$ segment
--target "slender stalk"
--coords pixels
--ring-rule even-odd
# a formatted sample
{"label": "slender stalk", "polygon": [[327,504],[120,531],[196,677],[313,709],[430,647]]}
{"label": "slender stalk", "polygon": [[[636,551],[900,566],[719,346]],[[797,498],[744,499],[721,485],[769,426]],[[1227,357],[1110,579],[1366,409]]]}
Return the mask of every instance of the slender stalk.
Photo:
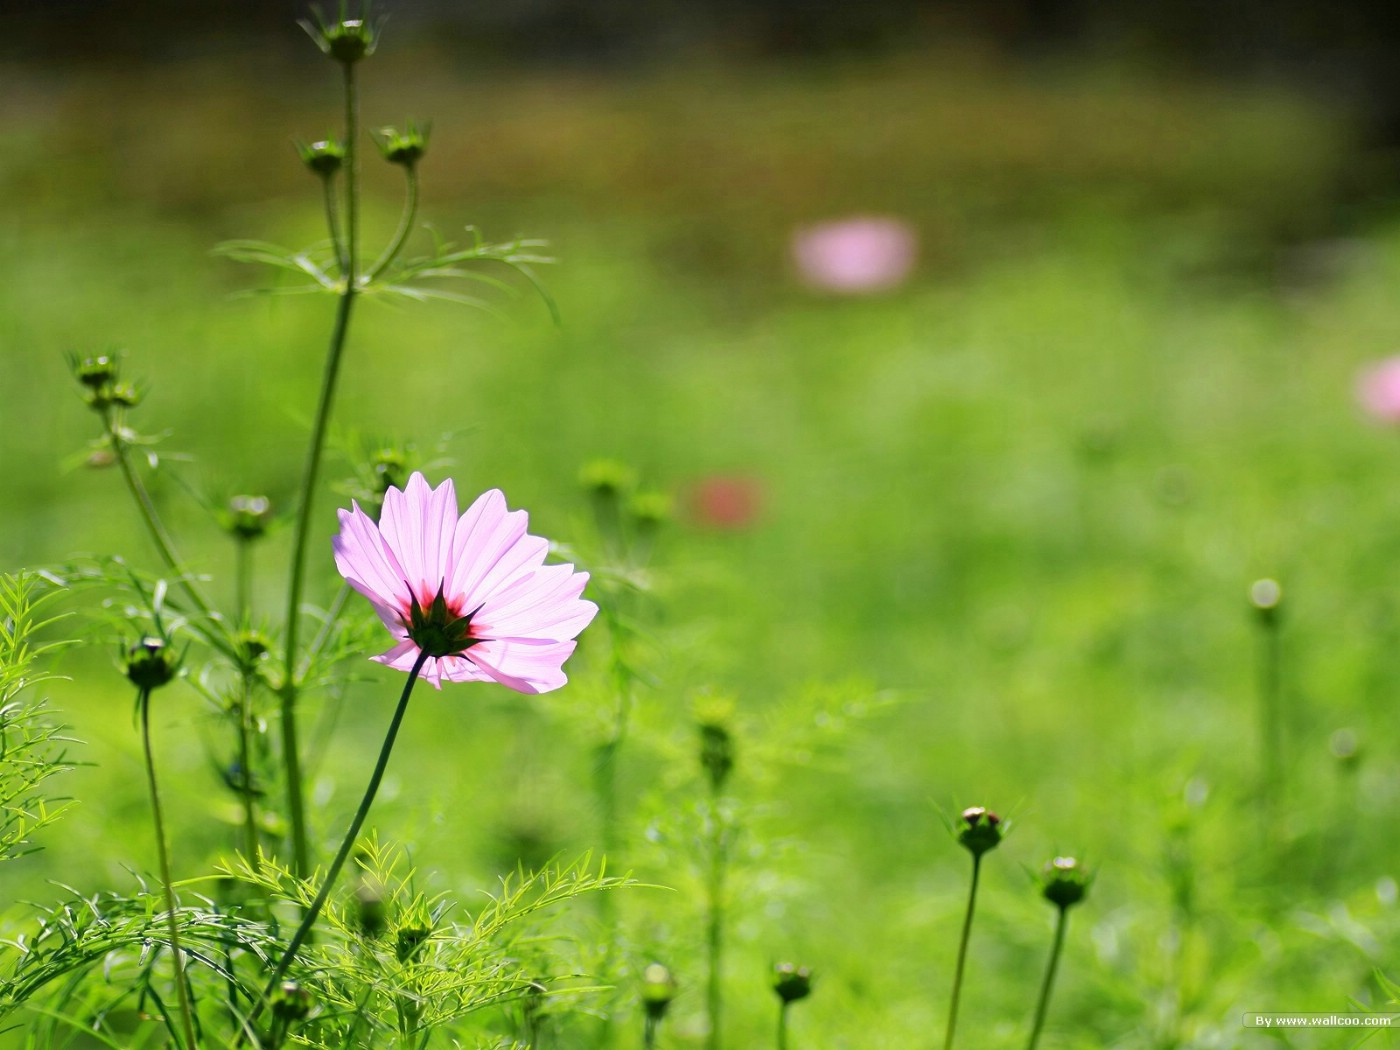
{"label": "slender stalk", "polygon": [[122,437],[120,426],[109,408],[104,408],[101,415],[108,440],[125,482],[138,507],[140,514],[161,558],[196,610],[207,620],[215,620],[212,609],[189,578],[175,549],[173,541],[161,520],[148,491],[131,464],[126,440]]}
{"label": "slender stalk", "polygon": [[644,1020],[644,1050],[655,1050],[656,1042],[656,1035],[659,1024],[658,1020],[649,1013]]}
{"label": "slender stalk", "polygon": [[328,231],[332,242],[340,274],[344,277],[348,269],[346,244],[342,235],[339,216],[340,206],[336,194],[334,177],[324,177],[323,181],[323,197]]}
{"label": "slender stalk", "polygon": [[710,867],[708,882],[708,911],[707,934],[708,976],[706,1003],[708,1023],[707,1050],[721,1050],[723,929],[724,921],[724,893],[727,852],[725,847],[719,788],[717,782],[713,787],[710,800],[711,818]]}
{"label": "slender stalk", "polygon": [[379,788],[414,687],[429,653],[420,650],[403,690],[363,797],[342,842],[323,879],[321,886],[275,967],[262,996],[250,1015],[250,1021],[258,1016],[304,943],[327,900],[342,868],[353,848]]}
{"label": "slender stalk", "polygon": [[1266,837],[1274,834],[1274,817],[1281,785],[1282,753],[1283,746],[1281,689],[1282,671],[1281,641],[1278,618],[1272,609],[1269,615],[1260,615],[1257,679],[1261,741],[1261,764],[1262,768],[1261,801]]}
{"label": "slender stalk", "polygon": [[1068,907],[1059,907],[1055,933],[1050,958],[1042,983],[1034,1021],[1028,1044],[1028,1050],[1035,1050],[1046,1016],[1054,979],[1063,945],[1067,923]]}
{"label": "slender stalk", "polygon": [[[243,817],[243,850],[249,864],[257,868],[259,861],[256,802],[254,796],[252,774],[251,740],[254,728],[252,707],[254,678],[245,661],[240,677],[237,698],[237,727],[238,757],[240,780],[238,785]],[[240,537],[236,542],[236,622],[245,627],[251,624],[252,543],[249,539]]]}
{"label": "slender stalk", "polygon": [[944,1050],[950,1050],[953,1044],[966,958],[975,908],[976,897],[979,881],[981,855],[974,852],[971,884],[958,952],[947,1026],[944,1043]]}
{"label": "slender stalk", "polygon": [[789,1003],[784,1001],[780,1003],[777,1029],[776,1044],[777,1050],[787,1050],[787,1019]]}
{"label": "slender stalk", "polygon": [[142,744],[153,816],[160,873],[166,901],[170,945],[174,962],[174,973],[185,1041],[185,1050],[196,1050],[197,1042],[185,972],[184,959],[180,944],[176,902],[172,883],[168,845],[154,762],[149,726],[150,689],[139,690],[137,704],[140,714]]}
{"label": "slender stalk", "polygon": [[406,199],[398,227],[391,241],[380,256],[367,272],[367,282],[373,282],[383,271],[398,255],[411,232],[419,201],[419,183],[416,169],[408,164],[405,168],[406,180]]}
{"label": "slender stalk", "polygon": [[304,877],[310,866],[297,727],[297,644],[311,514],[335,389],[353,305],[358,289],[356,262],[358,246],[357,148],[358,104],[353,63],[344,63],[345,124],[346,246],[341,289],[299,497],[289,581],[286,626],[284,683],[281,692],[281,725],[289,823],[291,827],[294,872]]}

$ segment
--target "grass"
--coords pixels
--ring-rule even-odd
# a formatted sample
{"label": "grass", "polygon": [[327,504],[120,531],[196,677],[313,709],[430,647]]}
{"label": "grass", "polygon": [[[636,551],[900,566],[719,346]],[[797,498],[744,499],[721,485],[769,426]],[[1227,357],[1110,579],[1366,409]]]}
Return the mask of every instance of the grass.
{"label": "grass", "polygon": [[[477,77],[385,47],[369,116],[431,115],[424,214],[443,226],[477,221],[493,236],[548,235],[564,263],[546,276],[565,318],[559,331],[527,297],[505,323],[451,308],[365,309],[352,337],[339,425],[446,449],[461,491],[501,485],[542,534],[587,541],[586,505],[573,482],[583,460],[613,455],[680,499],[700,477],[739,474],[762,485],[761,519],[745,532],[708,532],[684,514],[659,546],[655,650],[621,776],[630,834],[621,865],[680,892],[631,891],[620,905],[637,962],[660,956],[682,981],[662,1045],[699,1046],[701,880],[682,809],[700,791],[691,706],[706,691],[732,695],[741,714],[735,793],[745,807],[728,971],[730,1043],[761,1043],[773,1029],[768,964],[787,958],[817,970],[815,993],[791,1014],[790,1046],[913,1047],[941,1031],[965,886],[965,862],[936,815],[976,803],[1011,812],[1016,831],[986,862],[960,1023],[964,1046],[1021,1045],[1055,918],[1021,870],[1070,851],[1101,872],[1088,902],[1076,910],[1042,1047],[1264,1046],[1238,1023],[1244,1011],[1382,1008],[1373,972],[1394,959],[1400,930],[1391,835],[1400,765],[1390,699],[1400,667],[1395,436],[1361,421],[1350,397],[1355,368],[1397,345],[1400,228],[1382,212],[1341,240],[1335,213],[1356,154],[1347,120],[1281,92],[926,54],[863,65]],[[8,478],[0,545],[18,565],[111,549],[154,564],[114,474],[58,468],[90,431],[64,374],[63,352],[123,347],[152,390],[137,419],[193,459],[175,472],[217,498],[252,489],[290,501],[331,311],[319,298],[228,298],[260,279],[206,254],[221,237],[316,238],[314,188],[283,143],[321,130],[335,109],[326,88],[264,56],[254,78],[232,63],[88,74],[57,84],[40,70],[5,69],[17,106],[0,175],[13,215],[0,237],[0,368]],[[461,689],[415,700],[375,818],[445,888],[467,896],[514,862],[520,842],[570,855],[596,844],[586,793],[587,755],[609,710],[603,638],[585,638],[569,690],[537,702]],[[68,658],[73,684],[51,688],[93,763],[64,781],[84,803],[14,879],[18,896],[49,899],[43,879],[117,886],[152,863],[127,691],[97,652]],[[910,286],[870,301],[823,298],[797,285],[784,257],[792,224],[868,210],[906,215],[923,235],[923,265]],[[1257,757],[1249,583],[1268,574],[1284,582],[1287,737],[1283,841],[1266,850],[1253,815]],[[199,701],[170,690],[153,711],[165,782],[192,785],[170,808],[189,872],[231,842]],[[337,836],[384,721],[394,679],[366,668],[312,777],[319,835]],[[231,588],[231,556],[176,485],[159,489],[191,560]],[[286,531],[263,551],[258,607],[275,616]],[[1336,762],[1327,741],[1344,726],[1362,741],[1355,769]],[[377,228],[393,223],[392,185],[374,171]],[[313,575],[313,601],[333,593],[328,559]]]}

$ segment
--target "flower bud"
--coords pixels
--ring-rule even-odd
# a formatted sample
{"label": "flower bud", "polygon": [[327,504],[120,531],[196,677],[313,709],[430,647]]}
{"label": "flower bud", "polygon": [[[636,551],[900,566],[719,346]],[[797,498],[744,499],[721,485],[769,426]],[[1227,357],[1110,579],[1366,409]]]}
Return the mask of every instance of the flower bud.
{"label": "flower bud", "polygon": [[227,529],[240,540],[249,541],[263,537],[272,518],[272,510],[270,502],[266,496],[238,495],[230,499],[226,515]]}
{"label": "flower bud", "polygon": [[167,684],[176,676],[178,669],[178,660],[170,651],[165,641],[159,637],[147,636],[127,652],[125,664],[125,674],[132,683],[145,692],[149,692]]}
{"label": "flower bud", "polygon": [[591,461],[582,467],[579,474],[579,485],[593,497],[606,500],[615,500],[632,491],[636,484],[636,472],[630,467],[616,460],[601,459]]}
{"label": "flower bud", "polygon": [[395,953],[397,960],[401,963],[416,961],[424,945],[431,934],[431,928],[425,925],[410,924],[402,926],[397,930],[395,942]]}
{"label": "flower bud", "polygon": [[305,22],[300,23],[321,51],[344,65],[351,65],[372,54],[377,46],[377,28],[363,19],[344,19],[328,22],[323,21],[319,13],[315,13],[315,23]]}
{"label": "flower bud", "polygon": [[375,140],[384,158],[391,163],[397,164],[412,170],[425,152],[430,129],[430,125],[426,124],[420,125],[413,121],[409,121],[405,130],[401,131],[393,127],[381,128]]}
{"label": "flower bud", "polygon": [[673,517],[673,502],[670,496],[661,492],[649,491],[635,494],[627,503],[627,510],[639,530],[651,531],[668,522]]}
{"label": "flower bud", "polygon": [[335,175],[343,165],[346,153],[344,145],[332,135],[325,139],[308,144],[298,142],[296,146],[299,157],[307,168],[316,175],[327,179]]}
{"label": "flower bud", "polygon": [[774,991],[785,1005],[805,998],[811,993],[812,975],[808,967],[797,967],[790,963],[774,964],[773,970],[772,985]]}
{"label": "flower bud", "polygon": [[144,392],[134,384],[128,381],[118,381],[112,385],[106,395],[107,402],[126,408],[135,407],[141,400]]}
{"label": "flower bud", "polygon": [[715,792],[721,790],[734,765],[734,747],[732,735],[725,726],[716,722],[703,722],[698,726],[701,740],[700,753],[700,763],[708,774]]}
{"label": "flower bud", "polygon": [[1046,864],[1042,873],[1042,896],[1062,910],[1082,901],[1087,893],[1092,877],[1074,857],[1056,857]]}
{"label": "flower bud", "polygon": [[677,993],[678,984],[674,976],[667,967],[659,963],[653,963],[644,968],[643,977],[642,1000],[647,1018],[654,1022],[662,1020]]}
{"label": "flower bud", "polygon": [[1001,819],[993,812],[982,807],[970,807],[961,814],[962,827],[957,836],[958,841],[977,858],[1000,844],[1003,832]]}
{"label": "flower bud", "polygon": [[1263,578],[1254,582],[1250,588],[1250,601],[1261,623],[1272,626],[1279,617],[1282,598],[1281,586],[1275,579]]}
{"label": "flower bud", "polygon": [[281,983],[271,996],[270,1005],[274,1018],[285,1023],[304,1019],[309,1014],[311,1006],[311,995],[295,980],[286,980]]}
{"label": "flower bud", "polygon": [[104,354],[80,359],[72,358],[71,363],[75,378],[84,386],[93,391],[100,391],[116,381],[118,374],[118,368],[114,359],[109,355]]}
{"label": "flower bud", "polygon": [[378,886],[369,880],[364,880],[356,887],[355,894],[356,917],[361,934],[369,939],[376,939],[383,934],[387,926],[387,909],[384,897]]}

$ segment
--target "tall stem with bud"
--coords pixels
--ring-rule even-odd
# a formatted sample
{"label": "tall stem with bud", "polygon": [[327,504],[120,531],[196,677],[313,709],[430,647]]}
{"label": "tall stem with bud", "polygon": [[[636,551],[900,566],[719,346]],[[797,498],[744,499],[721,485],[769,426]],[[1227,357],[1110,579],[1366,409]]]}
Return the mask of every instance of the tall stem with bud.
{"label": "tall stem with bud", "polygon": [[1093,879],[1073,857],[1058,857],[1047,863],[1042,876],[1042,896],[1057,907],[1056,927],[1050,956],[1041,986],[1027,1050],[1035,1050],[1045,1022],[1054,981],[1064,942],[1069,908],[1083,900]]}
{"label": "tall stem with bud", "polygon": [[966,960],[975,908],[980,875],[981,857],[999,844],[1004,831],[999,817],[994,813],[981,807],[970,807],[961,814],[962,825],[957,836],[959,843],[969,851],[972,857],[972,869],[969,893],[960,937],[943,1050],[951,1050],[955,1034]]}

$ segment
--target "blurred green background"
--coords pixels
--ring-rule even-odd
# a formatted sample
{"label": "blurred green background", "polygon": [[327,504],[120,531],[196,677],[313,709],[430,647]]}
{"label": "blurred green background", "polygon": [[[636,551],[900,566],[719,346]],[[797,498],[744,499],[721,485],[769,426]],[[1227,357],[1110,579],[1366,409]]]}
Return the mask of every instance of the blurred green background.
{"label": "blurred green background", "polygon": [[[683,979],[676,1039],[690,1046],[700,1013],[697,903],[673,814],[698,787],[692,706],[710,692],[734,698],[741,729],[737,788],[748,812],[730,974],[734,1044],[768,1038],[764,966],[782,956],[818,968],[818,992],[793,1020],[800,1046],[910,1047],[942,1023],[967,861],[937,818],[977,802],[1010,812],[1019,826],[989,867],[963,1022],[969,1045],[1020,1045],[1052,918],[1022,874],[1056,852],[1076,851],[1102,873],[1077,916],[1047,1046],[1249,1046],[1243,1011],[1381,1008],[1374,972],[1397,948],[1396,854],[1400,446],[1353,398],[1357,371],[1400,346],[1400,238],[1382,105],[1257,60],[1232,75],[1151,47],[1119,53],[1094,36],[1037,50],[1021,35],[925,20],[910,34],[895,28],[849,49],[837,31],[784,47],[711,33],[641,56],[508,46],[511,62],[405,14],[363,73],[368,124],[431,118],[422,217],[449,238],[474,223],[492,239],[543,235],[561,262],[543,274],[564,318],[558,329],[529,294],[500,300],[506,320],[457,307],[364,304],[354,326],[336,420],[342,440],[409,440],[464,494],[499,485],[540,534],[592,549],[579,466],[599,456],[628,462],[678,507],[654,554],[648,674],[622,770],[629,843],[618,865],[683,893],[633,892],[621,906],[638,955],[668,955]],[[65,354],[117,350],[150,393],[132,421],[163,438],[157,493],[190,561],[230,595],[231,550],[195,500],[260,490],[285,508],[294,495],[332,310],[328,298],[242,295],[270,278],[209,254],[228,237],[302,245],[321,238],[318,190],[289,145],[337,126],[336,76],[291,24],[268,37],[222,8],[217,32],[154,27],[109,52],[35,17],[0,66],[0,403],[5,473],[0,540],[7,567],[51,565],[79,552],[119,552],[154,569],[156,561],[115,473],[80,466],[94,427],[68,378]],[[452,892],[472,893],[514,862],[518,845],[576,853],[598,842],[584,783],[609,710],[605,635],[595,628],[572,663],[573,685],[538,700],[463,688],[418,696],[375,820]],[[129,695],[110,665],[119,640],[102,632],[50,690],[90,762],[64,782],[83,803],[10,878],[16,898],[51,899],[46,881],[119,886],[152,864]],[[898,218],[918,236],[918,261],[906,282],[875,294],[841,295],[803,281],[791,254],[796,229],[862,214]],[[231,841],[210,715],[194,693],[169,691],[159,730],[189,872]],[[1261,848],[1251,580],[1283,581],[1287,782],[1280,844]],[[395,678],[369,669],[316,754],[317,832],[335,839],[381,730]],[[345,460],[333,459],[319,504],[311,601],[335,592],[328,544]],[[397,217],[396,172],[367,155],[366,237],[377,246]],[[259,606],[276,623],[287,530],[260,551]],[[754,513],[736,526],[708,519],[703,496],[715,479],[739,485]],[[1339,760],[1329,742],[1345,727],[1360,741],[1359,758]]]}

